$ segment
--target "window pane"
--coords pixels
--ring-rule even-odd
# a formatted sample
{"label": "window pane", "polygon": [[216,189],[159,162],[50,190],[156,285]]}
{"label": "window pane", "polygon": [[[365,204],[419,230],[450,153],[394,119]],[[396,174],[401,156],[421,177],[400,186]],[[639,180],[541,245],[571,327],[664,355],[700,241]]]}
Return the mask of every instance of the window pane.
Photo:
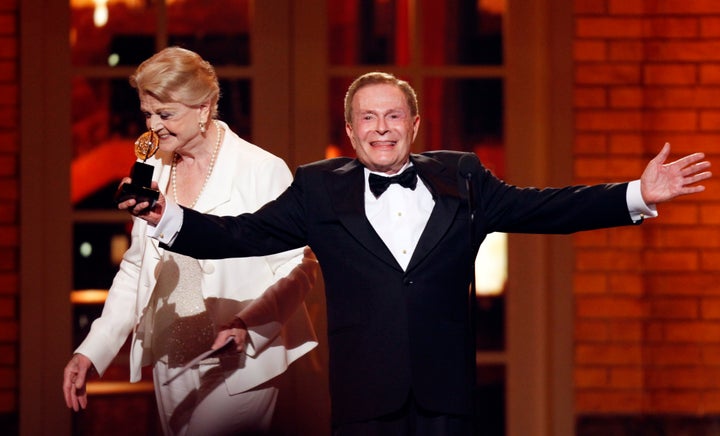
{"label": "window pane", "polygon": [[409,57],[408,22],[408,0],[348,0],[328,2],[328,33],[329,59],[331,65],[353,65],[384,64],[407,65]]}
{"label": "window pane", "polygon": [[[120,60],[121,64],[128,65],[135,64],[137,58],[146,58],[148,53],[152,54],[154,47],[154,37],[157,27],[157,11],[154,2],[138,0],[108,1],[106,6],[96,6],[92,0],[71,0],[71,44],[72,62],[74,66],[107,65],[113,62],[110,55],[117,49],[121,49],[129,58]],[[116,37],[129,43],[135,38],[141,38],[150,42],[149,46],[146,42],[137,46],[118,47],[115,42]]]}
{"label": "window pane", "polygon": [[446,149],[476,152],[490,168],[502,173],[503,117],[503,91],[501,79],[452,79],[430,78],[425,81],[423,92],[419,97],[423,120],[420,134],[425,134],[425,142],[429,149]]}
{"label": "window pane", "polygon": [[155,53],[155,40],[154,35],[150,34],[145,35],[131,34],[118,34],[110,36],[108,55],[108,66],[126,66],[135,67]]}
{"label": "window pane", "polygon": [[241,137],[252,142],[251,120],[252,121],[251,103],[252,99],[251,90],[251,81],[246,79],[228,80],[220,80],[221,95],[218,103],[219,119],[227,123],[231,129]]}
{"label": "window pane", "polygon": [[228,65],[250,65],[250,0],[216,1],[198,0],[168,1],[168,26],[169,32],[168,45],[178,45],[200,53],[202,57],[215,66]]}
{"label": "window pane", "polygon": [[430,65],[499,65],[503,63],[502,49],[503,45],[502,36],[503,16],[505,12],[505,0],[450,0],[443,2],[432,0],[422,0],[422,50],[424,63]]}
{"label": "window pane", "polygon": [[74,278],[73,288],[77,290],[88,289],[108,289],[117,271],[122,255],[129,246],[129,230],[128,225],[132,222],[128,221],[119,223],[78,223],[74,224],[73,244],[73,256]]}

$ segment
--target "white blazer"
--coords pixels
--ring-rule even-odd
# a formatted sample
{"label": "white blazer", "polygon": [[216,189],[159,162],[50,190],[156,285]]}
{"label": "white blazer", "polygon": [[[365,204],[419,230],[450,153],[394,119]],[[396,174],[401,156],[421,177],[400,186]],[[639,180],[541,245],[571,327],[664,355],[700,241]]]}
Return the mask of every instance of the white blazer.
{"label": "white blazer", "polygon": [[[314,256],[305,257],[300,249],[269,256],[238,259],[199,260],[202,272],[201,290],[216,328],[230,321],[239,311],[248,328],[249,339],[245,358],[240,360],[239,367],[226,370],[226,383],[231,394],[242,392],[259,385],[284,372],[291,363],[318,345],[303,301],[314,282],[317,266]],[[162,263],[163,250],[156,241],[146,236],[147,222],[134,217],[130,246],[123,258],[109,291],[101,316],[93,322],[89,334],[75,352],[87,356],[101,376],[109,366],[129,335],[133,334],[130,356],[130,382],[140,381],[142,365],[152,364],[150,350],[152,324],[145,317]],[[195,207],[200,212],[221,215],[235,215],[246,212],[253,212],[267,202],[277,197],[291,183],[292,175],[283,160],[242,139],[221,122],[226,132],[212,173]],[[154,177],[163,193],[168,189],[171,169],[171,156],[159,154],[145,162],[155,166]]]}

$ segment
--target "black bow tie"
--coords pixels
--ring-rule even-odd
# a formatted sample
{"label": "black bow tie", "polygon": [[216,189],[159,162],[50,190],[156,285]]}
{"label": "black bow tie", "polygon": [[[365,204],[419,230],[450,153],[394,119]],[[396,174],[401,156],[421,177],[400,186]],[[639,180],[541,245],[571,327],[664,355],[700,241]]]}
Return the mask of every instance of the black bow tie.
{"label": "black bow tie", "polygon": [[417,180],[416,170],[414,166],[411,166],[400,174],[390,177],[386,177],[371,173],[369,176],[369,186],[371,191],[376,198],[378,198],[386,191],[390,184],[397,183],[404,187],[413,190],[416,188]]}

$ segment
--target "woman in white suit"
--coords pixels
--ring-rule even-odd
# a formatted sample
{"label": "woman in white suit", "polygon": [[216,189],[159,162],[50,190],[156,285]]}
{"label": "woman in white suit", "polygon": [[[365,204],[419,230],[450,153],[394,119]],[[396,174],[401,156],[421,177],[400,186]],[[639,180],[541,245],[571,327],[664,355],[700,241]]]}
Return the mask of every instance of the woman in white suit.
{"label": "woman in white suit", "polygon": [[[246,259],[198,260],[161,249],[156,241],[146,237],[146,221],[134,219],[131,244],[124,256],[100,316],[65,368],[63,389],[67,406],[77,410],[87,407],[86,380],[92,369],[102,376],[131,332],[130,382],[140,381],[142,365],[152,365],[156,399],[165,434],[261,434],[269,430],[278,394],[276,379],[292,362],[318,345],[303,302],[317,275],[317,261],[308,249]],[[226,124],[216,119],[219,85],[213,67],[194,52],[171,46],[143,62],[129,80],[137,90],[148,129],[159,138],[159,152],[145,162],[154,166],[153,177],[163,195],[181,205],[217,215],[234,215],[255,210],[281,193],[290,184],[292,175],[283,160],[238,137]],[[217,331],[231,329],[237,344],[229,346],[165,385],[189,360],[212,346]],[[241,354],[235,348],[245,346]]]}

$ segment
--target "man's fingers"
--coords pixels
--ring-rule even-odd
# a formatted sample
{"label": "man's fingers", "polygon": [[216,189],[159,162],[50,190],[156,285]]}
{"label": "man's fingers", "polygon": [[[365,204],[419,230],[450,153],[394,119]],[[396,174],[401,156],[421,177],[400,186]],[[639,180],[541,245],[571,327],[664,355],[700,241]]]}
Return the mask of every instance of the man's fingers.
{"label": "man's fingers", "polygon": [[712,165],[707,160],[702,162],[694,163],[683,168],[681,172],[682,176],[697,176],[701,175],[704,177],[709,177],[711,174],[708,172],[702,172],[707,169]]}
{"label": "man's fingers", "polygon": [[670,151],[670,144],[666,142],[661,150],[652,160],[654,162],[659,164],[663,164],[666,160],[669,155]]}
{"label": "man's fingers", "polygon": [[667,165],[676,165],[684,169],[691,167],[694,165],[705,164],[709,165],[709,162],[705,161],[706,162],[701,162],[705,157],[704,153],[697,152],[699,153],[694,153],[683,157]]}
{"label": "man's fingers", "polygon": [[708,161],[699,161],[699,160],[693,162],[685,167],[685,171],[689,170],[694,173],[697,173],[711,167],[711,163]]}

